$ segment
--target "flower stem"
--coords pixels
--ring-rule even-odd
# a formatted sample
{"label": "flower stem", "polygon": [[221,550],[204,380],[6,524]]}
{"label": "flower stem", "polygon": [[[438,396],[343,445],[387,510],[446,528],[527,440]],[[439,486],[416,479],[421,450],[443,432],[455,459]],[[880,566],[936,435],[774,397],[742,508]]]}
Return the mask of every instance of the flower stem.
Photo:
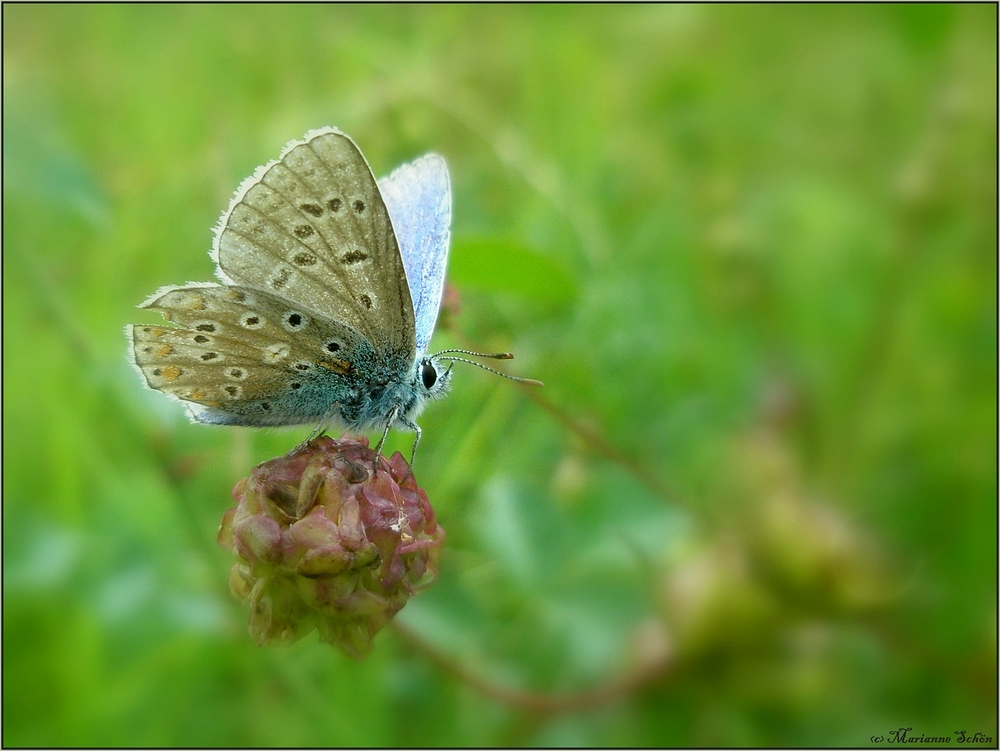
{"label": "flower stem", "polygon": [[599,707],[629,695],[640,688],[662,677],[670,666],[670,653],[665,650],[655,650],[646,655],[624,674],[593,688],[576,692],[547,693],[514,689],[494,683],[437,647],[414,630],[397,619],[391,623],[391,628],[412,647],[422,652],[439,667],[486,696],[513,707],[539,715],[550,715]]}

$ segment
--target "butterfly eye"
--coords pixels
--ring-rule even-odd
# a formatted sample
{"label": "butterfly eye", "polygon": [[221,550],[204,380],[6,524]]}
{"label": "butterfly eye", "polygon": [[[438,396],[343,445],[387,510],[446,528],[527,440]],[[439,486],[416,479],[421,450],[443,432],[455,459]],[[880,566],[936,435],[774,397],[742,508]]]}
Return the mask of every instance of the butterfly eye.
{"label": "butterfly eye", "polygon": [[420,373],[423,385],[424,385],[425,389],[430,390],[437,380],[437,373],[433,364],[428,360],[421,363]]}

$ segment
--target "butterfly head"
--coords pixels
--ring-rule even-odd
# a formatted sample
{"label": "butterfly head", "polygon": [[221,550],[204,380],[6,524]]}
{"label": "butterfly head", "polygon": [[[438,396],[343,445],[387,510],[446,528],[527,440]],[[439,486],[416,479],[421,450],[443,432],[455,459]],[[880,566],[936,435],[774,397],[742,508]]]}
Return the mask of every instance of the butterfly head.
{"label": "butterfly head", "polygon": [[425,398],[435,399],[443,397],[450,390],[451,372],[451,365],[446,366],[434,356],[427,356],[420,359],[417,366],[417,384]]}

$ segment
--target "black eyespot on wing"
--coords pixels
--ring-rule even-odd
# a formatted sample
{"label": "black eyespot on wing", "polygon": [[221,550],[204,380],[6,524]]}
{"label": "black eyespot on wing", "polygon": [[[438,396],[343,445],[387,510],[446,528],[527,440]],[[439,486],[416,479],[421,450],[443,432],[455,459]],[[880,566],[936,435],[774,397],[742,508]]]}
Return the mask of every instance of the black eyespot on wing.
{"label": "black eyespot on wing", "polygon": [[194,341],[201,344],[208,342],[209,338],[203,335],[197,335],[193,337]]}
{"label": "black eyespot on wing", "polygon": [[324,346],[327,351],[334,353],[340,350],[341,346],[339,342],[333,341],[328,341]]}
{"label": "black eyespot on wing", "polygon": [[295,227],[294,232],[295,236],[301,239],[308,237],[314,234],[314,229],[309,225],[302,225]]}
{"label": "black eyespot on wing", "polygon": [[353,204],[354,210],[359,214],[364,211],[365,207],[364,202],[360,200],[356,200]]}
{"label": "black eyespot on wing", "polygon": [[339,212],[342,202],[340,198],[333,198],[326,203],[330,211],[335,212]]}
{"label": "black eyespot on wing", "polygon": [[323,212],[323,208],[317,204],[309,203],[301,204],[299,208],[303,211],[315,217],[321,216]]}
{"label": "black eyespot on wing", "polygon": [[199,331],[212,333],[216,331],[216,326],[211,323],[205,323],[199,324],[194,328]]}
{"label": "black eyespot on wing", "polygon": [[203,361],[207,361],[212,360],[218,358],[218,353],[214,352],[205,352],[200,357]]}

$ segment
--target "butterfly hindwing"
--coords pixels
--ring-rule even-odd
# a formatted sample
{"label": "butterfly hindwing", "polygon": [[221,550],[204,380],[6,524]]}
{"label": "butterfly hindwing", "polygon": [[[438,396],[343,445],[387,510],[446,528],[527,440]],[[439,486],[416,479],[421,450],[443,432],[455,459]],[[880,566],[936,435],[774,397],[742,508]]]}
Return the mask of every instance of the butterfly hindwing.
{"label": "butterfly hindwing", "polygon": [[350,327],[314,314],[302,306],[259,290],[235,286],[192,285],[159,291],[141,306],[153,309],[178,326],[136,325],[129,327],[133,358],[148,386],[188,403],[192,417],[203,422],[248,425],[296,424],[322,420],[337,401],[349,398],[358,381],[358,370],[370,361],[373,351],[363,336]]}
{"label": "butterfly hindwing", "polygon": [[264,166],[242,185],[217,230],[214,253],[223,280],[260,288],[342,322],[363,334],[377,351],[395,352],[412,358],[415,353],[414,310],[391,220],[374,178],[361,152],[349,137],[331,127],[307,133],[303,141],[293,141],[276,161]]}
{"label": "butterfly hindwing", "polygon": [[402,166],[380,180],[378,185],[390,216],[402,259],[414,308],[416,348],[419,356],[425,353],[435,326],[441,302],[450,239],[451,203],[450,181],[445,159],[435,154],[428,154],[410,163]]}

